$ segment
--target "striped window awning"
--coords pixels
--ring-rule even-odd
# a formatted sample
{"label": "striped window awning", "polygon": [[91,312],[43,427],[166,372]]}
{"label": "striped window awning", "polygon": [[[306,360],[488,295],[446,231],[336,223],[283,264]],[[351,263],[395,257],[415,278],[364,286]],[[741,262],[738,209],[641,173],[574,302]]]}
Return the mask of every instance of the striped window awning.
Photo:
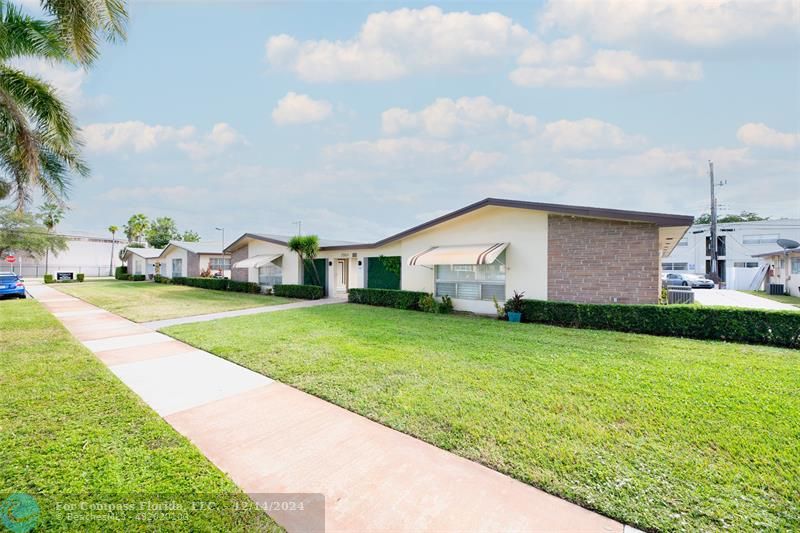
{"label": "striped window awning", "polygon": [[232,268],[258,268],[264,266],[269,263],[282,256],[282,254],[278,254],[276,255],[259,255],[248,258],[237,262],[232,265]]}
{"label": "striped window awning", "polygon": [[435,246],[409,257],[408,264],[412,266],[457,265],[476,265],[493,263],[506,248],[509,243],[496,243],[492,244]]}

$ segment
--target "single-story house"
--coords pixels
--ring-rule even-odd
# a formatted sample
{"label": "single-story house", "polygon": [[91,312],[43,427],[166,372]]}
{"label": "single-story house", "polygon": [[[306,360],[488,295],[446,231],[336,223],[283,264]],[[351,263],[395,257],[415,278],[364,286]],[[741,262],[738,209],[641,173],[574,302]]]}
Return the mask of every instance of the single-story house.
{"label": "single-story house", "polygon": [[132,275],[135,274],[144,274],[149,276],[155,274],[155,264],[158,263],[158,259],[162,252],[162,249],[154,248],[146,248],[126,247],[123,256],[123,264],[127,265],[128,273]]}
{"label": "single-story house", "polygon": [[800,297],[800,249],[788,249],[758,254],[753,256],[758,258],[767,264],[767,268],[765,283],[767,291],[770,285],[775,284],[784,286],[784,291],[790,295]]}
{"label": "single-story house", "polygon": [[218,242],[196,242],[170,241],[161,253],[158,259],[160,266],[160,275],[167,277],[196,277],[209,268],[211,274],[220,273],[225,277],[230,277],[230,257],[223,254],[222,245]]}
{"label": "single-story house", "polygon": [[525,293],[527,298],[596,303],[656,303],[660,293],[660,263],[671,251],[693,222],[692,216],[641,212],[488,198],[373,243],[342,243],[322,240],[314,268],[301,265],[298,255],[287,249],[288,237],[254,233],[245,233],[224,249],[231,255],[232,279],[259,283],[266,287],[276,284],[321,284],[329,296],[344,296],[350,288],[369,287],[423,291],[452,298],[456,309],[485,313],[494,312],[493,298],[502,303],[516,291]]}

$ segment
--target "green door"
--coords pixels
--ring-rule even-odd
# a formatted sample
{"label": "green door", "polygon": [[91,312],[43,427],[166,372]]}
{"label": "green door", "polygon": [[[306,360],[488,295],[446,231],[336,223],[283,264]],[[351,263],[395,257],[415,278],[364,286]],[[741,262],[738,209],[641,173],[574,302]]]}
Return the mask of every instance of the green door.
{"label": "green door", "polygon": [[[316,277],[309,261],[304,264],[304,271],[303,284],[316,285],[323,287],[323,294],[327,296],[327,285],[326,281],[327,265],[327,259],[319,258],[314,260],[314,265],[316,268]],[[317,277],[319,278],[319,282],[317,282]]]}

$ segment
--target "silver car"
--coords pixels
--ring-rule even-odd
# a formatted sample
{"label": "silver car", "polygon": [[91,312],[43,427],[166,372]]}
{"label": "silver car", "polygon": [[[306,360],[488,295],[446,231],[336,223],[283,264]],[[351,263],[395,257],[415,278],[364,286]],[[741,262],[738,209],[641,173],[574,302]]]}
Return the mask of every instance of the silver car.
{"label": "silver car", "polygon": [[714,282],[711,280],[695,274],[681,273],[669,273],[664,276],[667,286],[682,286],[686,287],[710,289],[714,288]]}

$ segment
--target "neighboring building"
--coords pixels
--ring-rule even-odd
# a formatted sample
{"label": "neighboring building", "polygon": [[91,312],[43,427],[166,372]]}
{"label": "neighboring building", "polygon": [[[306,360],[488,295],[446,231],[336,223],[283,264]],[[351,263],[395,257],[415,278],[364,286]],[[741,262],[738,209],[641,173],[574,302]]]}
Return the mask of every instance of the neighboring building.
{"label": "neighboring building", "polygon": [[123,254],[123,260],[127,266],[128,273],[132,275],[141,274],[152,276],[156,273],[156,266],[163,249],[153,248],[146,248],[128,247]]}
{"label": "neighboring building", "polygon": [[767,265],[767,270],[764,288],[769,290],[770,285],[782,285],[784,293],[800,297],[800,249],[786,250],[781,249],[759,254],[756,257],[760,259]]}
{"label": "neighboring building", "polygon": [[[757,256],[777,249],[776,240],[781,238],[800,241],[800,219],[779,219],[773,220],[750,222],[718,223],[719,274],[728,288],[739,289],[747,289],[758,272],[760,264]],[[706,274],[710,272],[710,227],[707,223],[692,226],[670,255],[662,260],[662,270],[673,271]]]}
{"label": "neighboring building", "polygon": [[220,273],[225,277],[230,277],[230,257],[223,254],[221,242],[193,242],[171,241],[161,253],[157,260],[160,264],[160,275],[167,277],[196,277],[209,268],[212,274]]}
{"label": "neighboring building", "polygon": [[693,218],[686,216],[494,199],[489,198],[376,242],[359,244],[322,241],[315,274],[308,268],[301,268],[299,257],[287,248],[288,237],[250,233],[244,234],[224,250],[232,255],[232,279],[256,282],[268,287],[275,284],[314,283],[317,276],[329,295],[345,295],[350,288],[365,287],[399,288],[452,296],[456,309],[485,313],[494,312],[493,298],[502,303],[516,291],[524,291],[527,298],[600,303],[656,303],[660,293],[660,257],[668,255],[692,223]]}
{"label": "neighboring building", "polygon": [[[84,232],[70,231],[69,232],[56,232],[66,238],[68,249],[57,254],[51,253],[49,257],[49,270],[52,275],[58,272],[82,273],[88,277],[99,277],[113,275],[113,268],[122,264],[117,253],[127,245],[127,240],[118,238],[113,241],[113,255],[112,251],[112,239],[110,235],[102,235]],[[45,273],[45,257],[35,257],[25,254],[15,254],[18,260],[12,265],[4,263],[0,268],[4,270],[12,270],[24,277],[42,277]]]}

